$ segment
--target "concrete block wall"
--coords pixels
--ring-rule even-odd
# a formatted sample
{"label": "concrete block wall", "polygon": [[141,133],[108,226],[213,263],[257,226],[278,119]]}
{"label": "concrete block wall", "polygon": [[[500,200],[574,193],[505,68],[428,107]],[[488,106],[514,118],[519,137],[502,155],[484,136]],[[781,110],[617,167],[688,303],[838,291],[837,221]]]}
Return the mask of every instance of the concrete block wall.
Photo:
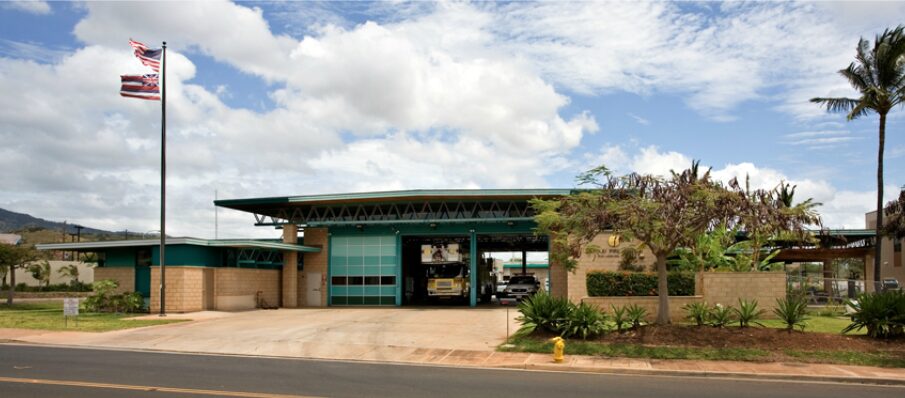
{"label": "concrete block wall", "polygon": [[[577,302],[588,296],[586,285],[587,273],[591,271],[617,271],[621,260],[621,250],[632,245],[639,245],[637,241],[629,243],[622,242],[615,247],[610,247],[608,243],[611,234],[605,233],[598,236],[591,242],[601,249],[601,253],[594,255],[584,254],[577,259],[577,266],[574,272],[566,272],[567,297],[574,302]],[[653,270],[653,266],[655,258],[649,249],[644,249],[638,261],[639,265],[643,265],[648,270]]]}
{"label": "concrete block wall", "polygon": [[312,306],[317,303],[307,303],[307,285],[306,281],[310,273],[315,272],[320,273],[320,306],[327,306],[327,286],[328,260],[329,252],[328,248],[329,236],[326,228],[306,228],[304,231],[304,246],[321,247],[321,251],[317,253],[304,253],[304,270],[298,276],[298,302],[300,306]]}
{"label": "concrete block wall", "polygon": [[[50,260],[51,274],[50,284],[67,284],[71,282],[71,278],[63,276],[58,272],[62,268],[71,265],[76,265],[79,271],[79,281],[85,283],[90,283],[94,281],[94,270],[96,264],[73,261],[68,261]],[[27,267],[16,267],[16,284],[23,283],[29,286],[38,286],[43,284],[32,277],[31,273],[27,271]]]}
{"label": "concrete block wall", "polygon": [[[684,320],[687,312],[681,307],[694,302],[705,302],[711,306],[718,304],[726,306],[738,307],[738,299],[749,300],[757,300],[759,308],[764,310],[762,318],[768,319],[775,318],[773,310],[776,306],[777,299],[786,297],[786,277],[784,273],[778,272],[742,272],[738,273],[722,272],[706,272],[697,277],[696,296],[669,296],[670,317],[673,322]],[[586,296],[572,302],[580,301],[594,304],[611,314],[613,304],[617,307],[634,304],[647,308],[649,321],[655,319],[658,313],[659,302],[657,296],[613,297],[590,297]]]}
{"label": "concrete block wall", "polygon": [[117,281],[119,285],[114,292],[115,294],[130,292],[134,291],[135,283],[135,271],[134,267],[95,267],[93,273],[94,279],[95,281],[106,280],[108,279]]}
{"label": "concrete block wall", "polygon": [[738,299],[757,300],[758,307],[765,310],[765,316],[774,317],[772,312],[776,305],[777,299],[786,297],[786,273],[778,272],[703,272],[701,292],[709,305],[721,304],[727,306],[738,307]]}
{"label": "concrete block wall", "polygon": [[[211,271],[205,267],[189,266],[166,266],[166,311],[175,313],[200,311],[205,309],[205,291],[214,287],[205,285],[207,279],[204,274]],[[151,267],[151,290],[150,311],[155,314],[160,312],[159,303],[160,267]]]}
{"label": "concrete block wall", "polygon": [[219,310],[240,310],[256,308],[256,295],[258,291],[262,291],[262,297],[268,305],[273,306],[280,305],[280,270],[233,268],[216,268],[210,270],[214,272],[213,294],[214,298],[213,308]]}
{"label": "concrete block wall", "polygon": [[[637,305],[647,310],[647,320],[651,321],[655,320],[658,314],[659,304],[659,298],[656,296],[646,296],[642,297],[585,297],[580,301],[595,305],[610,315],[613,315],[613,306],[618,307],[629,305]],[[702,302],[705,301],[703,296],[670,296],[669,301],[670,317],[671,321],[677,322],[685,320],[686,312],[681,308],[690,303]]]}

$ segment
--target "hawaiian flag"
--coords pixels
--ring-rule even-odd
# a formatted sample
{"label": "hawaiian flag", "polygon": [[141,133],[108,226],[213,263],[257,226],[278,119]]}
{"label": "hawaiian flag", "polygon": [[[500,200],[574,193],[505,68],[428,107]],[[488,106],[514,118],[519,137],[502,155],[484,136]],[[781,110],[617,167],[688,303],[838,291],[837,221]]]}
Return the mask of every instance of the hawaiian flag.
{"label": "hawaiian flag", "polygon": [[146,74],[144,75],[121,75],[121,96],[149,100],[160,100],[159,79],[158,74]]}
{"label": "hawaiian flag", "polygon": [[133,47],[135,56],[145,65],[151,68],[156,72],[160,72],[160,66],[162,49],[150,49],[143,43],[130,39],[128,43]]}

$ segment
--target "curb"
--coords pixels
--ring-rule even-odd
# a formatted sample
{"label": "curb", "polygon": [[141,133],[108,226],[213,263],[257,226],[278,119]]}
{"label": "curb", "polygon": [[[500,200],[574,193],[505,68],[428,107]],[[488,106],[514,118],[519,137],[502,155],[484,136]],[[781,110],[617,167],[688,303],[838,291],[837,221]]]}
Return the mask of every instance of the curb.
{"label": "curb", "polygon": [[807,382],[853,384],[904,387],[905,379],[883,378],[848,376],[834,376],[799,374],[722,372],[681,370],[649,369],[609,368],[576,367],[570,366],[566,368],[553,365],[535,364],[526,364],[522,366],[512,367],[519,369],[601,374],[624,375],[650,375],[661,376],[717,378],[774,381]]}

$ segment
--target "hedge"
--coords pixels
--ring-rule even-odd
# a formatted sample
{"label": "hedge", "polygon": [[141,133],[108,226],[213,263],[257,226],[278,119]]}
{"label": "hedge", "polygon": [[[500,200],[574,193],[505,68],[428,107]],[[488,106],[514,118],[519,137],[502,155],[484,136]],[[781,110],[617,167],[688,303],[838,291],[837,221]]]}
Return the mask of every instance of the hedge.
{"label": "hedge", "polygon": [[[586,284],[589,296],[654,296],[658,294],[657,288],[658,280],[656,273],[648,272],[628,272],[592,271],[587,274]],[[669,296],[693,296],[695,289],[695,272],[669,272],[668,277]]]}

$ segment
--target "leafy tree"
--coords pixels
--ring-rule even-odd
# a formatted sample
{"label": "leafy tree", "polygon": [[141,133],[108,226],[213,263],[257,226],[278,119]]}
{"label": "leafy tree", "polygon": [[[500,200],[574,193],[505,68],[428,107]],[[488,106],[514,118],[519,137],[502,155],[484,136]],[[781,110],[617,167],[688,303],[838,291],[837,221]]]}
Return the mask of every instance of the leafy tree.
{"label": "leafy tree", "polygon": [[12,305],[14,296],[15,280],[15,269],[22,267],[31,262],[38,260],[42,255],[32,247],[22,246],[16,246],[4,244],[0,244],[0,264],[7,269],[10,276],[10,283],[8,287],[7,305]]}
{"label": "leafy tree", "polygon": [[33,278],[46,287],[49,286],[50,280],[52,275],[50,263],[45,260],[39,263],[35,263],[28,265],[27,270],[31,274]]}
{"label": "leafy tree", "polygon": [[[679,173],[673,171],[670,178],[635,174],[615,176],[604,165],[579,176],[579,182],[593,184],[596,188],[549,201],[533,200],[539,232],[551,237],[551,259],[569,270],[574,270],[577,258],[584,254],[595,255],[601,251],[591,241],[602,232],[612,230],[630,239],[637,239],[653,253],[658,275],[659,306],[657,324],[669,324],[669,310],[666,259],[678,248],[688,248],[701,253],[698,245],[702,235],[717,228],[740,229],[764,242],[772,235],[786,231],[804,232],[804,225],[820,221],[812,206],[795,206],[791,208],[779,204],[778,189],[768,190],[742,189],[734,179],[727,188],[710,178],[710,169],[702,173],[695,161],[691,167]],[[759,263],[761,258],[757,255],[751,263]]]}
{"label": "leafy tree", "polygon": [[[876,36],[872,48],[869,40],[861,38],[856,48],[856,61],[839,72],[861,96],[857,98],[836,97],[832,98],[812,98],[811,102],[823,105],[831,112],[845,112],[849,121],[873,113],[879,116],[876,212],[877,216],[876,233],[881,237],[883,225],[883,164],[887,114],[894,108],[905,103],[905,26],[901,25],[894,29],[887,29],[881,34]],[[874,267],[874,282],[880,282],[882,240],[878,239],[875,246]]]}
{"label": "leafy tree", "polygon": [[570,269],[574,269],[575,261],[582,253],[595,254],[601,249],[590,243],[597,235],[607,230],[613,230],[629,239],[637,239],[653,252],[658,276],[659,310],[657,324],[669,324],[669,310],[666,259],[677,247],[694,246],[696,239],[707,230],[729,218],[734,198],[710,179],[709,170],[701,175],[695,161],[691,168],[666,179],[650,175],[631,174],[624,176],[614,176],[604,165],[579,176],[579,181],[596,185],[596,189],[575,194],[553,201],[534,200],[533,204],[537,211],[538,230],[551,236],[553,248],[551,258]]}
{"label": "leafy tree", "polygon": [[890,201],[886,206],[884,211],[887,218],[883,228],[883,233],[888,237],[894,239],[905,239],[905,188],[903,188],[897,200]]}
{"label": "leafy tree", "polygon": [[79,271],[78,267],[74,264],[70,264],[59,268],[58,273],[62,276],[70,278],[72,283],[77,284],[79,281]]}

